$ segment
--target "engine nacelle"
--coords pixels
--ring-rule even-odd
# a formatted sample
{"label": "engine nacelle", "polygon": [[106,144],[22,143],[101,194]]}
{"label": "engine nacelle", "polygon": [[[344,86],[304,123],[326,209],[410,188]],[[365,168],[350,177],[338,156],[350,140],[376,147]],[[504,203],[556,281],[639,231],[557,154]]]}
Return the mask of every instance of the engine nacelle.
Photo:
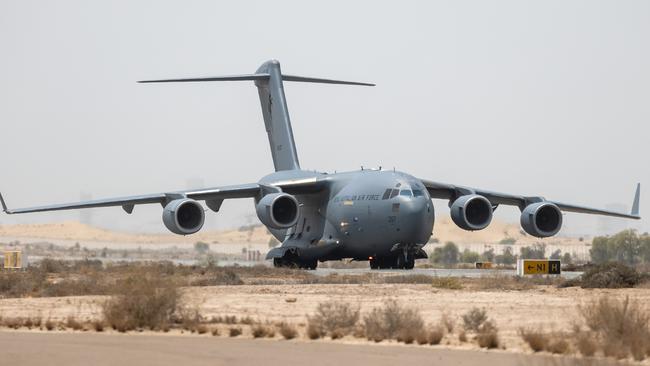
{"label": "engine nacelle", "polygon": [[203,207],[197,201],[190,199],[176,199],[167,204],[164,208],[163,213],[163,222],[168,229],[175,234],[184,235],[192,234],[198,232],[202,227],[204,223],[205,215]]}
{"label": "engine nacelle", "polygon": [[552,236],[558,233],[562,226],[563,219],[561,211],[557,205],[547,202],[540,202],[527,205],[522,212],[520,222],[523,229],[526,233],[539,238],[543,238]]}
{"label": "engine nacelle", "polygon": [[295,225],[298,219],[299,213],[299,203],[295,197],[286,193],[273,193],[264,196],[256,205],[256,212],[258,217],[263,224],[271,228],[278,229],[286,229]]}
{"label": "engine nacelle", "polygon": [[481,230],[487,227],[491,222],[493,214],[493,208],[491,202],[484,196],[473,194],[469,194],[457,198],[450,207],[452,219],[456,225],[465,230]]}

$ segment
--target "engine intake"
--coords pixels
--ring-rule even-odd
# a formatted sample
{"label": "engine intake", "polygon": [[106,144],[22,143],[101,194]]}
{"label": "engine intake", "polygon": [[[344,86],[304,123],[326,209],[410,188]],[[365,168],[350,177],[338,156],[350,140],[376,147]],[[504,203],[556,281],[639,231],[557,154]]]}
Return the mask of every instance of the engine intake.
{"label": "engine intake", "polygon": [[284,229],[289,228],[295,225],[298,219],[299,213],[299,204],[294,196],[284,193],[273,193],[265,196],[256,204],[256,212],[258,217],[263,224],[274,229]]}
{"label": "engine intake", "polygon": [[186,235],[198,232],[202,227],[204,223],[205,215],[203,208],[197,201],[190,199],[176,199],[167,204],[163,211],[163,221],[166,227],[172,232],[181,235]]}
{"label": "engine intake", "polygon": [[451,217],[456,225],[465,230],[481,230],[485,228],[491,223],[493,212],[492,204],[486,197],[474,194],[469,194],[457,198],[450,207],[451,211]]}
{"label": "engine intake", "polygon": [[552,236],[558,233],[562,226],[563,219],[561,211],[557,205],[547,202],[539,202],[528,205],[522,212],[520,221],[522,227],[526,233],[539,238],[543,238]]}

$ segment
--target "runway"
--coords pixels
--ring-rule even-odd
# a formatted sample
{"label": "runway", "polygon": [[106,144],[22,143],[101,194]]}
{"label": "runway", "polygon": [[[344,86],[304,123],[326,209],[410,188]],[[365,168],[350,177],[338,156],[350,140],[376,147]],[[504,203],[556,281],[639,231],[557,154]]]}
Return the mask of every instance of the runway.
{"label": "runway", "polygon": [[[371,273],[390,275],[424,275],[442,277],[462,277],[475,278],[492,275],[515,276],[517,270],[496,270],[492,269],[488,270],[480,269],[444,269],[422,268],[417,268],[410,270],[395,270],[391,269],[383,270],[371,270],[367,268],[341,269],[325,268],[318,268],[314,271],[308,271],[316,275],[325,276],[330,274],[351,275],[357,275]],[[566,271],[561,274],[562,277],[570,279],[580,276],[583,272],[574,272]]]}
{"label": "runway", "polygon": [[130,365],[185,366],[202,365],[281,366],[307,364],[315,366],[366,365],[381,366],[434,364],[459,366],[466,365],[499,366],[546,365],[552,361],[556,364],[575,364],[575,360],[567,359],[568,363],[558,363],[557,357],[515,354],[502,351],[486,351],[456,350],[434,347],[377,344],[345,344],[329,341],[300,341],[237,339],[203,336],[144,335],[140,334],[55,333],[6,331],[0,331],[0,343],[3,349],[2,361],[9,365],[35,366],[46,365],[86,366]]}

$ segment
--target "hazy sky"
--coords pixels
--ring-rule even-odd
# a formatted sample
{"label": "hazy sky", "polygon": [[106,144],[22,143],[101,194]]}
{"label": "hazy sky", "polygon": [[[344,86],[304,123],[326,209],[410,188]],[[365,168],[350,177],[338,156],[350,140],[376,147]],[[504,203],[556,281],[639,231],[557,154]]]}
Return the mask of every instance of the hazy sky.
{"label": "hazy sky", "polygon": [[[619,202],[630,208],[635,182],[645,183],[640,212],[650,216],[650,127],[650,2],[646,1],[329,1],[325,2],[285,1],[5,1],[0,2],[0,188],[10,206],[18,207],[80,200],[83,191],[97,198],[181,189],[203,182],[207,187],[256,181],[273,169],[256,90],[251,82],[149,85],[135,84],[140,79],[251,73],[266,59],[277,58],[287,74],[376,82],[375,88],[294,83],[285,86],[302,168],[329,171],[381,166],[401,170],[423,178],[600,207]],[[130,217],[119,208],[93,210],[93,221],[100,226],[138,231],[163,231],[160,206],[138,206]],[[254,215],[252,201],[227,201],[219,214],[208,213],[208,227],[232,227],[247,221]],[[0,223],[31,223],[79,218],[79,212],[0,216]],[[565,217],[566,233],[596,233],[599,220],[568,213]],[[519,210],[502,206],[495,216],[516,221]],[[650,231],[648,219],[630,225]],[[438,202],[439,214],[448,212],[445,202]]]}

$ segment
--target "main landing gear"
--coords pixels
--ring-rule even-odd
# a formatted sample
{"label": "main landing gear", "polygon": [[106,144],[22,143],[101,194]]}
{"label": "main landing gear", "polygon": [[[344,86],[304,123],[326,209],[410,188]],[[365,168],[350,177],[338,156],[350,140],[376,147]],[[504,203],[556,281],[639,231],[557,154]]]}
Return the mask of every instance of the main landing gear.
{"label": "main landing gear", "polygon": [[374,257],[369,260],[371,269],[413,269],[415,260],[414,256],[410,253],[404,251],[400,251],[395,255],[391,256],[387,256],[381,257],[382,256]]}
{"label": "main landing gear", "polygon": [[312,260],[308,260],[300,259],[296,257],[285,257],[281,258],[274,258],[273,261],[274,267],[279,268],[296,268],[314,270],[317,268],[318,262],[316,259]]}

